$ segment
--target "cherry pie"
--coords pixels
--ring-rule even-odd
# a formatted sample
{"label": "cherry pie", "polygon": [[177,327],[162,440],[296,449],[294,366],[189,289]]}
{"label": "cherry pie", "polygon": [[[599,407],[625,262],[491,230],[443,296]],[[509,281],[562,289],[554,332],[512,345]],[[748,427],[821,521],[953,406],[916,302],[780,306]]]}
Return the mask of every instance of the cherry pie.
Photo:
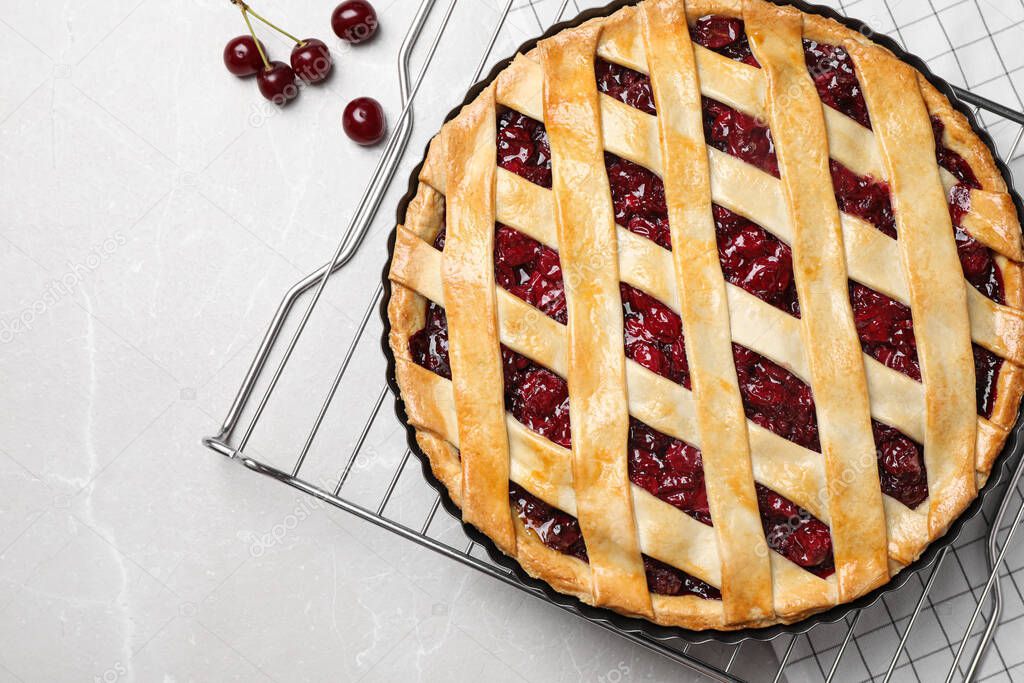
{"label": "cherry pie", "polygon": [[432,140],[390,262],[390,341],[401,398],[419,445],[465,517],[532,575],[586,602],[663,624],[695,629],[730,629],[792,622],[870,592],[917,558],[975,499],[1016,418],[1024,381],[1022,237],[1014,205],[989,151],[947,99],[916,70],[861,35],[829,19],[757,0],[649,0],[556,34],[517,58]]}

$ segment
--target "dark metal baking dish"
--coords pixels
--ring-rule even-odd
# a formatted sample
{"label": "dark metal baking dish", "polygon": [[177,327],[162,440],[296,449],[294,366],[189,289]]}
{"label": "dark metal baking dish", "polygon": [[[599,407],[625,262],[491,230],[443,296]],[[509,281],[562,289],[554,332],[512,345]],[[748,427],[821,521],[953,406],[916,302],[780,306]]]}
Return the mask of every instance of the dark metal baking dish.
{"label": "dark metal baking dish", "polygon": [[[591,621],[604,623],[624,632],[643,635],[656,640],[680,639],[695,644],[711,641],[733,644],[749,639],[770,640],[784,634],[802,634],[819,624],[837,622],[853,612],[874,604],[882,595],[899,589],[915,574],[931,566],[941,551],[955,542],[967,522],[979,513],[985,500],[997,489],[1005,488],[1004,474],[1009,463],[1018,461],[1024,446],[1018,432],[1023,419],[1019,416],[1001,453],[994,464],[989,479],[974,502],[951,526],[945,535],[928,546],[919,559],[907,567],[885,585],[854,601],[842,604],[792,624],[727,631],[693,631],[676,627],[664,627],[642,619],[628,617],[607,609],[587,605],[575,598],[555,591],[546,583],[529,576],[514,559],[501,552],[490,539],[470,525],[462,523],[467,535],[486,550],[494,561],[512,571],[525,586],[541,592],[550,600]],[[998,156],[992,139],[979,125],[972,111],[958,99],[951,86],[931,72],[922,60],[905,52],[892,38],[874,31],[862,22],[843,16],[830,8],[794,0],[787,2],[772,0],[776,4],[793,6],[804,12],[825,16],[866,35],[921,72],[968,120],[973,130],[990,150],[1011,194],[1019,215],[1023,215],[1021,200],[1013,188],[1011,172]],[[445,510],[461,523],[461,512],[449,497],[446,487],[433,476],[427,457],[419,448],[415,438],[416,429],[409,425],[395,377],[395,360],[388,341],[390,329],[387,310],[392,288],[388,277],[397,233],[393,230],[388,239],[388,258],[382,275],[384,290],[380,311],[384,325],[382,348],[388,362],[387,381],[395,397],[395,413],[406,429],[408,445],[420,460],[424,478],[439,494]],[[535,47],[538,41],[550,37],[564,29],[575,27],[592,18],[609,15],[622,7],[638,4],[639,0],[617,0],[602,7],[584,11],[572,19],[554,25],[543,34],[522,44],[516,53],[524,53]],[[486,77],[471,87],[462,101],[447,114],[445,121],[454,118],[463,106],[471,102],[512,61],[512,56],[496,63]],[[422,161],[411,171],[407,192],[400,201],[396,214],[396,225],[403,222],[408,204],[416,194]]]}

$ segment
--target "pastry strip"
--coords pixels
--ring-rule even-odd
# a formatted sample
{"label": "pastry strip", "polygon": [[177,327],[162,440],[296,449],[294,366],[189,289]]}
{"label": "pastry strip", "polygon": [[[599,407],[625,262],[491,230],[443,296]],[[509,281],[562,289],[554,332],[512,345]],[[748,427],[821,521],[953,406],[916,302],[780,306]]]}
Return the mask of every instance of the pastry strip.
{"label": "pastry strip", "polygon": [[595,25],[557,35],[539,45],[546,76],[543,91],[544,118],[552,152],[552,185],[560,257],[568,312],[568,376],[574,480],[580,526],[586,543],[592,571],[595,604],[650,617],[653,613],[638,541],[627,468],[628,410],[615,224],[608,180],[604,169],[599,107],[594,72],[594,53],[601,27]]}
{"label": "pastry strip", "polygon": [[850,47],[891,185],[901,259],[909,291],[925,395],[925,429],[924,452],[929,488],[929,534],[940,535],[976,495],[974,471],[977,421],[975,417],[975,379],[965,283],[959,279],[952,281],[945,275],[960,268],[953,231],[935,158],[931,151],[932,131],[925,104],[918,87],[916,75],[910,66],[888,58],[880,48],[858,45]]}
{"label": "pastry strip", "polygon": [[505,421],[502,362],[499,339],[493,260],[496,167],[494,90],[492,86],[462,111],[462,115],[446,126],[443,135],[448,182],[446,208],[447,239],[442,259],[442,278],[450,340],[449,353],[461,449],[463,518],[490,536],[504,552],[515,555],[516,540],[508,494],[509,455]]}
{"label": "pastry strip", "polygon": [[886,526],[873,437],[866,377],[849,297],[840,221],[829,171],[829,159],[821,101],[806,68],[802,46],[802,15],[798,10],[748,2],[744,5],[744,20],[752,47],[767,80],[767,112],[779,162],[783,193],[793,226],[792,247],[794,278],[801,306],[801,324],[817,415],[831,515],[831,532],[841,600],[846,601],[889,580]]}
{"label": "pastry strip", "polygon": [[711,206],[710,176],[703,132],[700,92],[693,50],[686,24],[685,6],[681,0],[649,0],[640,13],[658,116],[674,269],[674,287],[678,290],[698,429],[701,438],[705,484],[722,564],[722,593],[726,622],[733,624],[756,622],[773,615],[771,566],[755,490],[744,411],[733,359],[725,282],[720,265]]}

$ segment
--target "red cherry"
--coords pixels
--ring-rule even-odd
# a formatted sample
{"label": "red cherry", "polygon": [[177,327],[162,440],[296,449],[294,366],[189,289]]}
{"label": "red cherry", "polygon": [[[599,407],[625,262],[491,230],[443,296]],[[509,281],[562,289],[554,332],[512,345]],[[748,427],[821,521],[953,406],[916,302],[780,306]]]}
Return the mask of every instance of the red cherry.
{"label": "red cherry", "polygon": [[379,25],[377,15],[372,5],[364,0],[347,0],[337,6],[333,12],[331,20],[333,29],[336,35],[349,43],[356,44],[363,43],[374,36]]}
{"label": "red cherry", "polygon": [[262,95],[276,104],[282,106],[298,96],[298,88],[295,83],[295,75],[291,67],[279,61],[272,61],[268,66],[260,70],[257,76],[257,82]]}
{"label": "red cherry", "polygon": [[293,48],[290,59],[292,69],[297,76],[308,83],[317,83],[326,79],[332,68],[332,60],[330,52],[326,45],[318,39],[309,38],[303,40]]}
{"label": "red cherry", "polygon": [[739,20],[720,16],[705,16],[698,19],[695,25],[694,31],[698,40],[703,46],[713,50],[722,48],[736,41],[739,36],[743,34],[743,27]]}
{"label": "red cherry", "polygon": [[259,50],[253,37],[249,35],[240,35],[230,40],[225,47],[223,53],[223,58],[226,68],[233,74],[240,77],[246,77],[258,73],[264,66]]}
{"label": "red cherry", "polygon": [[383,139],[386,133],[386,124],[383,110],[379,102],[372,98],[366,97],[360,97],[349,102],[344,111],[343,118],[343,127],[345,132],[352,140],[361,145],[373,145]]}

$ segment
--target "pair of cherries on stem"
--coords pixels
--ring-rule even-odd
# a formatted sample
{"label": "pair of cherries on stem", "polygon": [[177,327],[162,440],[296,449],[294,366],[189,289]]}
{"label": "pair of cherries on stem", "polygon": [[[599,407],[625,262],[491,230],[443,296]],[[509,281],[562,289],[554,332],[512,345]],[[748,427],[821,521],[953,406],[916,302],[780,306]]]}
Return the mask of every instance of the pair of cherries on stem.
{"label": "pair of cherries on stem", "polygon": [[[295,98],[299,91],[296,81],[296,75],[308,84],[318,83],[326,79],[332,68],[331,54],[325,43],[317,38],[299,39],[255,12],[242,0],[229,0],[240,9],[249,31],[249,35],[241,35],[229,41],[224,51],[224,63],[230,72],[241,77],[255,75],[260,92],[267,99],[279,105],[283,105]],[[269,60],[264,46],[255,36],[250,19],[250,15],[295,42],[290,58],[290,65],[280,61]]]}

